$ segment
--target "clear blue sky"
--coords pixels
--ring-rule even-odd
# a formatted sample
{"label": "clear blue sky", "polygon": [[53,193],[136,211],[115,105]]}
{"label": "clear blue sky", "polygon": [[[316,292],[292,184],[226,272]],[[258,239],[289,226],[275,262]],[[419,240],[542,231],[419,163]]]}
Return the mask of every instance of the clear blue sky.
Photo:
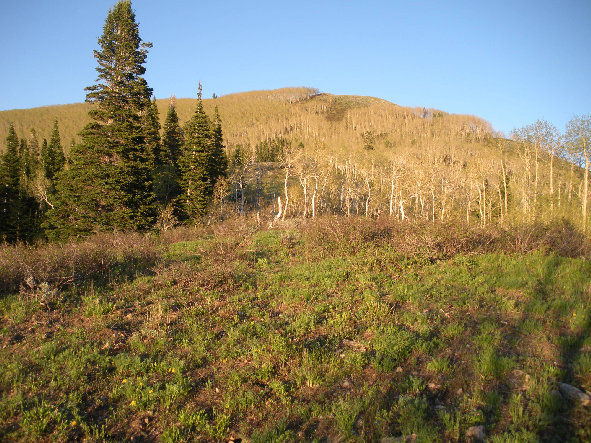
{"label": "clear blue sky", "polygon": [[[507,131],[543,118],[561,128],[575,114],[591,114],[591,0],[478,0],[464,1],[430,0],[352,1],[342,0],[256,1],[134,0],[133,5],[143,40],[154,42],[146,63],[147,79],[157,98],[164,98],[173,93],[178,97],[196,97],[197,81],[202,81],[205,97],[236,92],[292,86],[313,86],[326,93],[376,96],[404,106],[426,106],[456,113],[474,114],[489,120],[496,130]],[[94,53],[107,13],[115,0],[22,0],[3,3],[0,16],[0,85],[0,110],[79,102],[85,99],[84,87],[96,81]]]}

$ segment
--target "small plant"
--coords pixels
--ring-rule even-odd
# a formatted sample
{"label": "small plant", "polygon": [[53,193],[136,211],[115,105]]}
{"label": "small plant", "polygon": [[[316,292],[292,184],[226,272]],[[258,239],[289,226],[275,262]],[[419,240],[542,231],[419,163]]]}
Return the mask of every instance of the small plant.
{"label": "small plant", "polygon": [[450,369],[450,363],[448,357],[439,357],[433,359],[427,363],[426,368],[428,370],[435,373],[439,373],[443,374],[448,372]]}
{"label": "small plant", "polygon": [[429,420],[428,415],[429,405],[427,401],[423,396],[415,397],[404,395],[399,398],[393,410],[396,416],[396,420],[399,430],[404,438],[410,437],[414,434],[417,441],[437,441],[437,429]]}
{"label": "small plant", "polygon": [[346,438],[348,438],[352,435],[354,426],[358,417],[362,411],[365,405],[362,399],[353,398],[349,396],[339,399],[337,403],[333,404],[332,411],[339,432]]}
{"label": "small plant", "polygon": [[390,372],[395,370],[397,366],[409,356],[414,344],[416,344],[416,339],[413,334],[406,330],[395,326],[387,326],[382,328],[378,331],[372,344],[375,351],[374,366],[379,370],[385,372]]}
{"label": "small plant", "polygon": [[456,409],[449,411],[445,409],[441,409],[438,411],[438,415],[441,421],[444,426],[446,436],[454,440],[458,441],[460,439],[462,416],[461,411]]}
{"label": "small plant", "polygon": [[487,346],[480,352],[476,358],[477,367],[480,373],[483,378],[499,378],[509,370],[510,370],[513,364],[511,358],[500,355],[492,346]]}

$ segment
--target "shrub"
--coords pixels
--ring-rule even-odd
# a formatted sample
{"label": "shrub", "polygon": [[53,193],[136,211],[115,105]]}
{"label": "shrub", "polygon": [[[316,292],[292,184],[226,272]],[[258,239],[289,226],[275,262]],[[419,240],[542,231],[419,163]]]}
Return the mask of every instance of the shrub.
{"label": "shrub", "polygon": [[61,288],[94,280],[109,280],[144,272],[155,264],[158,254],[157,244],[152,238],[136,233],[102,233],[78,242],[71,242],[63,244],[54,243],[37,246],[17,245],[0,245],[0,294],[18,292],[22,287],[25,292],[37,292],[42,288]]}

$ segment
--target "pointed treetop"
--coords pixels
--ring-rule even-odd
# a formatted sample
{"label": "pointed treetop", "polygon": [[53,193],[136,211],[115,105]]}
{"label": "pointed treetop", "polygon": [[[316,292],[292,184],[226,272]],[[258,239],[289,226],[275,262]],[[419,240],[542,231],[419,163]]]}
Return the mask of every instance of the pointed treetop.
{"label": "pointed treetop", "polygon": [[200,81],[198,84],[198,100],[201,101],[202,99],[202,85]]}

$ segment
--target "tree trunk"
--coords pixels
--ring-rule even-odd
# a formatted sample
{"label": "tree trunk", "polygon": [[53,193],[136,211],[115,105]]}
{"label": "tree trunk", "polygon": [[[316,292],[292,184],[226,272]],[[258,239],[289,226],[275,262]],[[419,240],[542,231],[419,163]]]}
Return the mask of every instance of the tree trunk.
{"label": "tree trunk", "polygon": [[554,209],[554,199],[553,194],[554,196],[554,188],[553,171],[554,151],[554,145],[551,150],[550,157],[550,194],[551,210],[553,213]]}
{"label": "tree trunk", "polygon": [[394,178],[392,178],[391,181],[391,189],[389,203],[389,215],[392,216],[393,214],[393,209],[394,191]]}
{"label": "tree trunk", "polygon": [[368,217],[369,209],[369,204],[371,197],[371,190],[370,183],[368,178],[366,178],[366,185],[368,190],[368,194],[366,199],[365,208],[365,216]]}
{"label": "tree trunk", "polygon": [[284,183],[285,201],[285,205],[283,210],[282,219],[283,220],[284,220],[287,213],[289,199],[288,194],[288,183],[289,171],[289,167],[286,166],[286,173]]}
{"label": "tree trunk", "polygon": [[586,141],[584,141],[585,168],[584,177],[584,182],[582,202],[583,222],[583,229],[586,233],[587,219],[587,211],[588,189],[589,162],[589,154],[586,145]]}
{"label": "tree trunk", "polygon": [[318,183],[318,177],[316,176],[314,177],[315,181],[314,189],[312,197],[312,218],[315,218],[315,202],[317,193]]}

